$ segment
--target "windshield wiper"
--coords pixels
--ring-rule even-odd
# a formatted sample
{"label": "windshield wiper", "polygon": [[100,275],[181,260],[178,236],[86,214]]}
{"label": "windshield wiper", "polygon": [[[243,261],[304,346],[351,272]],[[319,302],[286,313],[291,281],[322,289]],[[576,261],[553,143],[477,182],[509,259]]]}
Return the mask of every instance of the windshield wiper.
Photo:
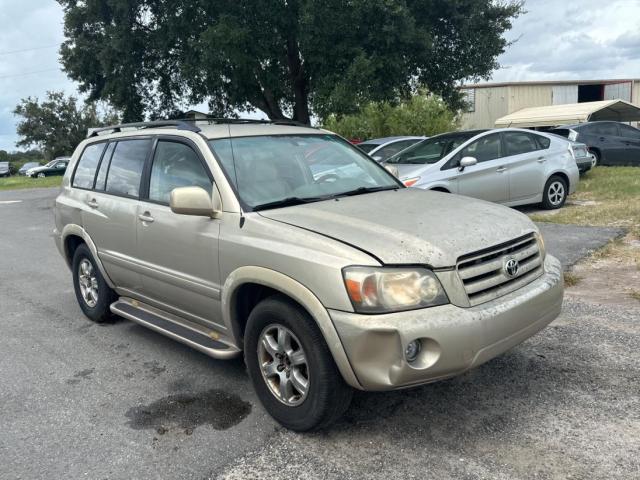
{"label": "windshield wiper", "polygon": [[253,211],[256,211],[283,207],[292,206],[309,203],[325,200],[330,197],[308,197],[304,198],[300,197],[289,197],[279,200],[258,205],[253,207]]}
{"label": "windshield wiper", "polygon": [[353,196],[368,193],[381,191],[392,190],[396,190],[400,188],[400,186],[378,186],[376,187],[361,187],[345,192],[340,193],[332,196],[333,197]]}

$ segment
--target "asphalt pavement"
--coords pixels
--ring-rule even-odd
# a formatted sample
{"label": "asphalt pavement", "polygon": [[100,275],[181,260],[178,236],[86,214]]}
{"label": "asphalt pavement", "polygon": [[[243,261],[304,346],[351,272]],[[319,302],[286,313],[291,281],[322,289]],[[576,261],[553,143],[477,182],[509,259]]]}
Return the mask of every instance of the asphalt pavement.
{"label": "asphalt pavement", "polygon": [[[98,326],[84,318],[74,298],[71,275],[49,236],[53,226],[52,203],[57,189],[0,191],[0,479],[79,478],[101,479],[162,478],[467,478],[621,478],[640,478],[640,310],[566,301],[562,315],[544,331],[509,352],[458,378],[418,388],[391,393],[357,393],[344,419],[328,431],[302,435],[283,430],[264,412],[253,392],[241,360],[217,361],[126,320]],[[568,265],[619,234],[617,230],[542,224],[548,250]]]}

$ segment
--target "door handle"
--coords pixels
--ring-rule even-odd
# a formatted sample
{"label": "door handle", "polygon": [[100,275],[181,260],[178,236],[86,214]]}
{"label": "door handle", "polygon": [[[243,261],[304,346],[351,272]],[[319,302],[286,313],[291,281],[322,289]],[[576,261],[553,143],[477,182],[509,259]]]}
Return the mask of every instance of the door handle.
{"label": "door handle", "polygon": [[497,172],[502,172],[507,170],[507,167],[503,166],[496,169]]}
{"label": "door handle", "polygon": [[86,201],[86,203],[89,207],[94,209],[97,208],[98,208],[98,203],[95,198],[89,199],[91,200]]}
{"label": "door handle", "polygon": [[538,157],[537,160],[539,163],[544,163],[546,160],[547,159],[543,156],[540,157]]}
{"label": "door handle", "polygon": [[139,220],[143,221],[144,222],[151,223],[155,220],[154,219],[150,214],[149,212],[145,212],[145,213],[138,215]]}

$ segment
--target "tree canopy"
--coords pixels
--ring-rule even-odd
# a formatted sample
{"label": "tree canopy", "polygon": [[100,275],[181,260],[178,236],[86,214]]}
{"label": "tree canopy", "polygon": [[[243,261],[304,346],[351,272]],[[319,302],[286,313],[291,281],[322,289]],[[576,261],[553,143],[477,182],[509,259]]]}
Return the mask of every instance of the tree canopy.
{"label": "tree canopy", "polygon": [[452,106],[458,106],[460,100],[454,85],[461,80],[487,78],[497,66],[496,58],[509,44],[502,36],[522,9],[521,1],[465,0],[57,0],[64,7],[66,40],[61,48],[61,57],[65,70],[93,100],[104,99],[123,111],[125,121],[139,120],[144,116],[170,115],[190,103],[208,102],[211,113],[226,116],[238,110],[260,110],[273,119],[290,118],[308,124],[312,113],[323,119],[330,114],[351,114],[372,101],[401,101],[422,86],[441,96]]}
{"label": "tree canopy", "polygon": [[454,130],[458,127],[458,117],[439,97],[420,92],[421,93],[397,105],[386,102],[372,102],[368,104],[358,113],[341,116],[330,115],[324,123],[323,127],[350,139],[359,139],[364,140],[381,137],[410,135],[421,136],[432,136],[437,134]]}
{"label": "tree canopy", "polygon": [[22,137],[16,144],[20,147],[38,147],[43,153],[47,160],[58,156],[71,155],[79,142],[86,138],[88,129],[92,127],[118,123],[117,115],[111,112],[100,115],[95,103],[86,103],[79,105],[77,99],[72,96],[66,97],[63,92],[47,92],[46,99],[41,102],[36,98],[29,97],[21,100],[14,110],[14,114],[21,117],[17,126],[17,133]]}

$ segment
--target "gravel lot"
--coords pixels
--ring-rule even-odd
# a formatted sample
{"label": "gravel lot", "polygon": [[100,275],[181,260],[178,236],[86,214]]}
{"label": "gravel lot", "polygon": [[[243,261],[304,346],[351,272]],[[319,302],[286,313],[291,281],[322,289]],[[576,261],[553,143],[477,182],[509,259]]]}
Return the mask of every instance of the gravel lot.
{"label": "gravel lot", "polygon": [[[566,301],[563,314],[544,331],[506,354],[458,378],[416,389],[380,394],[357,393],[345,419],[328,432],[301,435],[282,430],[266,415],[253,393],[241,361],[219,362],[125,320],[99,327],[85,319],[75,302],[70,274],[51,241],[53,188],[0,193],[0,386],[0,478],[238,478],[497,478],[501,479],[550,478],[640,478],[640,309]],[[543,225],[548,250],[569,264],[620,233],[616,230]]]}

